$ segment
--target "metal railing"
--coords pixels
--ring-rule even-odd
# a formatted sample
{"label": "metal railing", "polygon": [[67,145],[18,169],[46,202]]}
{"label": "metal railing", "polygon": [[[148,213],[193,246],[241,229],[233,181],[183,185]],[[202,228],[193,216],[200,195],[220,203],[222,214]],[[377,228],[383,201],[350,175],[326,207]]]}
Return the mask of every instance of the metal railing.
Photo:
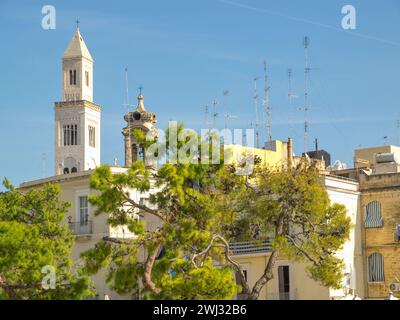
{"label": "metal railing", "polygon": [[93,225],[92,221],[88,220],[90,221],[80,222],[68,222],[68,226],[72,233],[72,234],[77,235],[88,235],[93,233]]}
{"label": "metal railing", "polygon": [[270,252],[271,250],[271,246],[270,241],[266,240],[261,240],[263,241],[254,241],[240,242],[236,242],[230,243],[229,247],[231,254],[236,255],[242,255],[258,253]]}

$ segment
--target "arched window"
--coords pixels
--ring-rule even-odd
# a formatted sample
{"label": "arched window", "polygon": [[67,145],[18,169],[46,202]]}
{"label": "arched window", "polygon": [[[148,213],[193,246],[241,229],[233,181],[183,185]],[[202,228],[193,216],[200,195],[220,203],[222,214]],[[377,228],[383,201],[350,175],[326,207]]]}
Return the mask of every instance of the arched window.
{"label": "arched window", "polygon": [[144,162],[145,160],[145,149],[143,145],[139,145],[139,160]]}
{"label": "arched window", "polygon": [[381,227],[383,226],[383,222],[381,212],[381,204],[377,201],[373,201],[369,203],[368,203],[366,207],[365,224],[365,228],[376,228]]}
{"label": "arched window", "polygon": [[63,173],[65,174],[69,174],[69,169],[68,168],[64,168]]}
{"label": "arched window", "polygon": [[72,167],[71,172],[72,173],[73,173],[77,172],[77,168],[76,167]]}
{"label": "arched window", "polygon": [[69,70],[69,84],[72,85],[73,83],[73,71],[71,70]]}
{"label": "arched window", "polygon": [[384,280],[384,259],[381,253],[372,253],[372,254],[368,256],[367,260],[368,274],[368,282],[383,282]]}
{"label": "arched window", "polygon": [[73,84],[76,85],[76,70],[73,70]]}

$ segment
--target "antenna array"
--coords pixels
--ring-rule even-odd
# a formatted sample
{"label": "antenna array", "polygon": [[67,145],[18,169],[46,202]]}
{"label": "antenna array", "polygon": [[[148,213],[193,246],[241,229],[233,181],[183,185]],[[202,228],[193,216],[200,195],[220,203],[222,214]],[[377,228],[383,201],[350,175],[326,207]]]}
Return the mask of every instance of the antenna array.
{"label": "antenna array", "polygon": [[269,103],[269,91],[270,87],[268,85],[268,81],[267,64],[265,60],[264,61],[264,96],[263,105],[266,109],[267,120],[266,123],[266,136],[269,146],[272,141],[271,126],[271,112],[272,110]]}
{"label": "antenna array", "polygon": [[257,87],[257,83],[258,77],[255,77],[254,80],[254,94],[253,99],[254,97],[255,113],[255,127],[256,133],[255,131],[256,139],[256,148],[259,148],[259,123],[258,104],[258,100]]}
{"label": "antenna array", "polygon": [[310,68],[309,65],[308,51],[309,43],[310,43],[309,39],[306,35],[303,42],[304,48],[305,69],[304,67],[304,109],[303,107],[304,115],[304,142],[303,151],[304,155],[307,151],[308,135],[308,125],[309,127],[308,118],[309,101],[308,90],[308,85]]}

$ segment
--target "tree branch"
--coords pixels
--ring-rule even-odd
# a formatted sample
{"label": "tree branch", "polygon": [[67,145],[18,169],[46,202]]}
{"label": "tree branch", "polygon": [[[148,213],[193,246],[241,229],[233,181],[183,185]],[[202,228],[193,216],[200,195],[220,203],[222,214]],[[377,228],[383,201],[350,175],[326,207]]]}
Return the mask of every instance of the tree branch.
{"label": "tree branch", "polygon": [[152,271],[157,255],[161,248],[162,244],[161,240],[156,246],[154,250],[150,253],[149,254],[146,260],[144,267],[144,273],[143,277],[144,283],[145,288],[157,294],[161,292],[161,289],[157,287],[151,278]]}

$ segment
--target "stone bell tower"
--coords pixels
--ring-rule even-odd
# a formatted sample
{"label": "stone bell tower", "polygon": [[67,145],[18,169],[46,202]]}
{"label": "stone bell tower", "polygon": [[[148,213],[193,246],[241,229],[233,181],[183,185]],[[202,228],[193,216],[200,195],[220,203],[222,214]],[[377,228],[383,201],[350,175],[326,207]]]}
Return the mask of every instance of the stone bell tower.
{"label": "stone bell tower", "polygon": [[143,161],[147,167],[156,168],[157,166],[157,160],[153,157],[146,157],[145,149],[141,142],[136,139],[134,135],[135,130],[139,129],[148,137],[155,140],[158,136],[158,131],[155,124],[157,122],[155,113],[146,111],[144,104],[144,98],[142,94],[139,94],[138,99],[138,104],[136,108],[133,112],[129,112],[124,116],[124,120],[127,122],[127,126],[121,130],[124,137],[125,147],[125,167],[130,167],[133,162],[138,161]]}
{"label": "stone bell tower", "polygon": [[100,121],[101,107],[93,102],[93,59],[88,49],[78,28],[75,33],[63,55],[62,60],[62,97],[61,101],[55,103],[55,175],[66,174],[93,169],[100,165]]}

